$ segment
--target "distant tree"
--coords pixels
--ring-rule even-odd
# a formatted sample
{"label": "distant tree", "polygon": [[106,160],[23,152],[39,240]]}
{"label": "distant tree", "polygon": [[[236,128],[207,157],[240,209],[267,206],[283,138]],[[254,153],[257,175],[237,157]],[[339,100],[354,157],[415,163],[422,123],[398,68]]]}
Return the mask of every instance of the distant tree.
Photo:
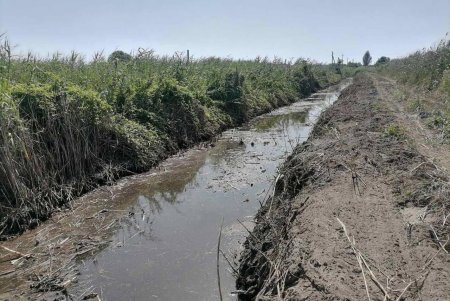
{"label": "distant tree", "polygon": [[375,65],[379,65],[387,63],[390,61],[390,58],[385,56],[383,56],[379,58],[375,64]]}
{"label": "distant tree", "polygon": [[126,53],[125,52],[120,50],[116,50],[108,57],[108,61],[118,61],[127,62],[131,60],[132,58],[132,56],[130,54]]}
{"label": "distant tree", "polygon": [[372,58],[369,51],[366,51],[363,57],[363,64],[364,66],[368,66],[371,63],[372,59]]}

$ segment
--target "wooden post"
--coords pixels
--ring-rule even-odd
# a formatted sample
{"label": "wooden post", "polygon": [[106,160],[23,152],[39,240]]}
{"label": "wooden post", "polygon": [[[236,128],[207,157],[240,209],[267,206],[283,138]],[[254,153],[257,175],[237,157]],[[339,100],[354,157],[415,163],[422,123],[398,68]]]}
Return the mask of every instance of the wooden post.
{"label": "wooden post", "polygon": [[187,64],[189,64],[189,58],[190,60],[189,55],[189,48],[187,51]]}

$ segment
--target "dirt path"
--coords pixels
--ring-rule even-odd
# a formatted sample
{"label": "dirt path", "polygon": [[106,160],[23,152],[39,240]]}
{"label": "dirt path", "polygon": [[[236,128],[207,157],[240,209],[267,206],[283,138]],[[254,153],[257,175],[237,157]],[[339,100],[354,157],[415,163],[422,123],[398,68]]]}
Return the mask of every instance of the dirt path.
{"label": "dirt path", "polygon": [[[390,109],[396,113],[397,121],[407,133],[409,137],[413,140],[418,151],[441,168],[445,169],[447,172],[450,171],[450,147],[447,143],[442,143],[441,139],[437,137],[436,133],[427,128],[420,116],[415,112],[411,112],[408,108],[411,104],[406,96],[410,92],[407,87],[398,86],[394,80],[384,77],[371,75],[376,87],[382,98],[388,100],[387,104],[389,105]],[[405,97],[399,97],[399,95],[405,95]]]}
{"label": "dirt path", "polygon": [[449,146],[430,143],[433,133],[424,128],[417,119],[407,114],[402,103],[395,103],[396,86],[393,82],[377,75],[360,74],[334,105],[322,115],[308,142],[296,148],[281,170],[276,185],[276,192],[257,215],[257,227],[247,240],[240,268],[240,275],[237,282],[243,300],[450,300],[450,258],[448,246],[442,248],[448,236],[450,221],[444,219],[450,212],[450,189],[448,169]]}

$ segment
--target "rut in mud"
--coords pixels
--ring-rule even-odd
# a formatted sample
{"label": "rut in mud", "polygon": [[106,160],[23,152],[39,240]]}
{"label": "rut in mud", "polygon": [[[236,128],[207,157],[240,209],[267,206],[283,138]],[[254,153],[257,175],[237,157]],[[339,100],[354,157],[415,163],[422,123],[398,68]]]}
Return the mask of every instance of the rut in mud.
{"label": "rut in mud", "polygon": [[411,136],[413,130],[393,103],[393,84],[377,75],[359,74],[352,85],[343,91],[338,101],[321,116],[308,140],[297,147],[281,168],[273,196],[268,198],[256,217],[257,225],[247,239],[241,261],[237,283],[241,300],[379,300],[447,300],[450,296],[450,264],[449,247],[445,244],[449,234],[449,221],[445,218],[450,211],[450,190],[448,170],[431,157],[419,151],[418,141]]}

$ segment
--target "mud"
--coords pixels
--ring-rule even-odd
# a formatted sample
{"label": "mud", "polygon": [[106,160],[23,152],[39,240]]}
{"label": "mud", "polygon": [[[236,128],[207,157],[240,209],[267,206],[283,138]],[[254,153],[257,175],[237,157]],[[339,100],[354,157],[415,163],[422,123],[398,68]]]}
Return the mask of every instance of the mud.
{"label": "mud", "polygon": [[[268,198],[256,216],[256,226],[246,241],[240,264],[237,285],[240,300],[450,300],[450,260],[448,242],[449,233],[450,189],[447,165],[449,149],[439,145],[435,151],[430,143],[425,148],[420,137],[432,135],[405,116],[402,105],[395,101],[395,83],[376,75],[359,74],[352,85],[343,91],[338,101],[323,113],[307,141],[297,146],[281,168],[275,182],[275,193]],[[444,158],[434,158],[433,154],[443,154]]]}

